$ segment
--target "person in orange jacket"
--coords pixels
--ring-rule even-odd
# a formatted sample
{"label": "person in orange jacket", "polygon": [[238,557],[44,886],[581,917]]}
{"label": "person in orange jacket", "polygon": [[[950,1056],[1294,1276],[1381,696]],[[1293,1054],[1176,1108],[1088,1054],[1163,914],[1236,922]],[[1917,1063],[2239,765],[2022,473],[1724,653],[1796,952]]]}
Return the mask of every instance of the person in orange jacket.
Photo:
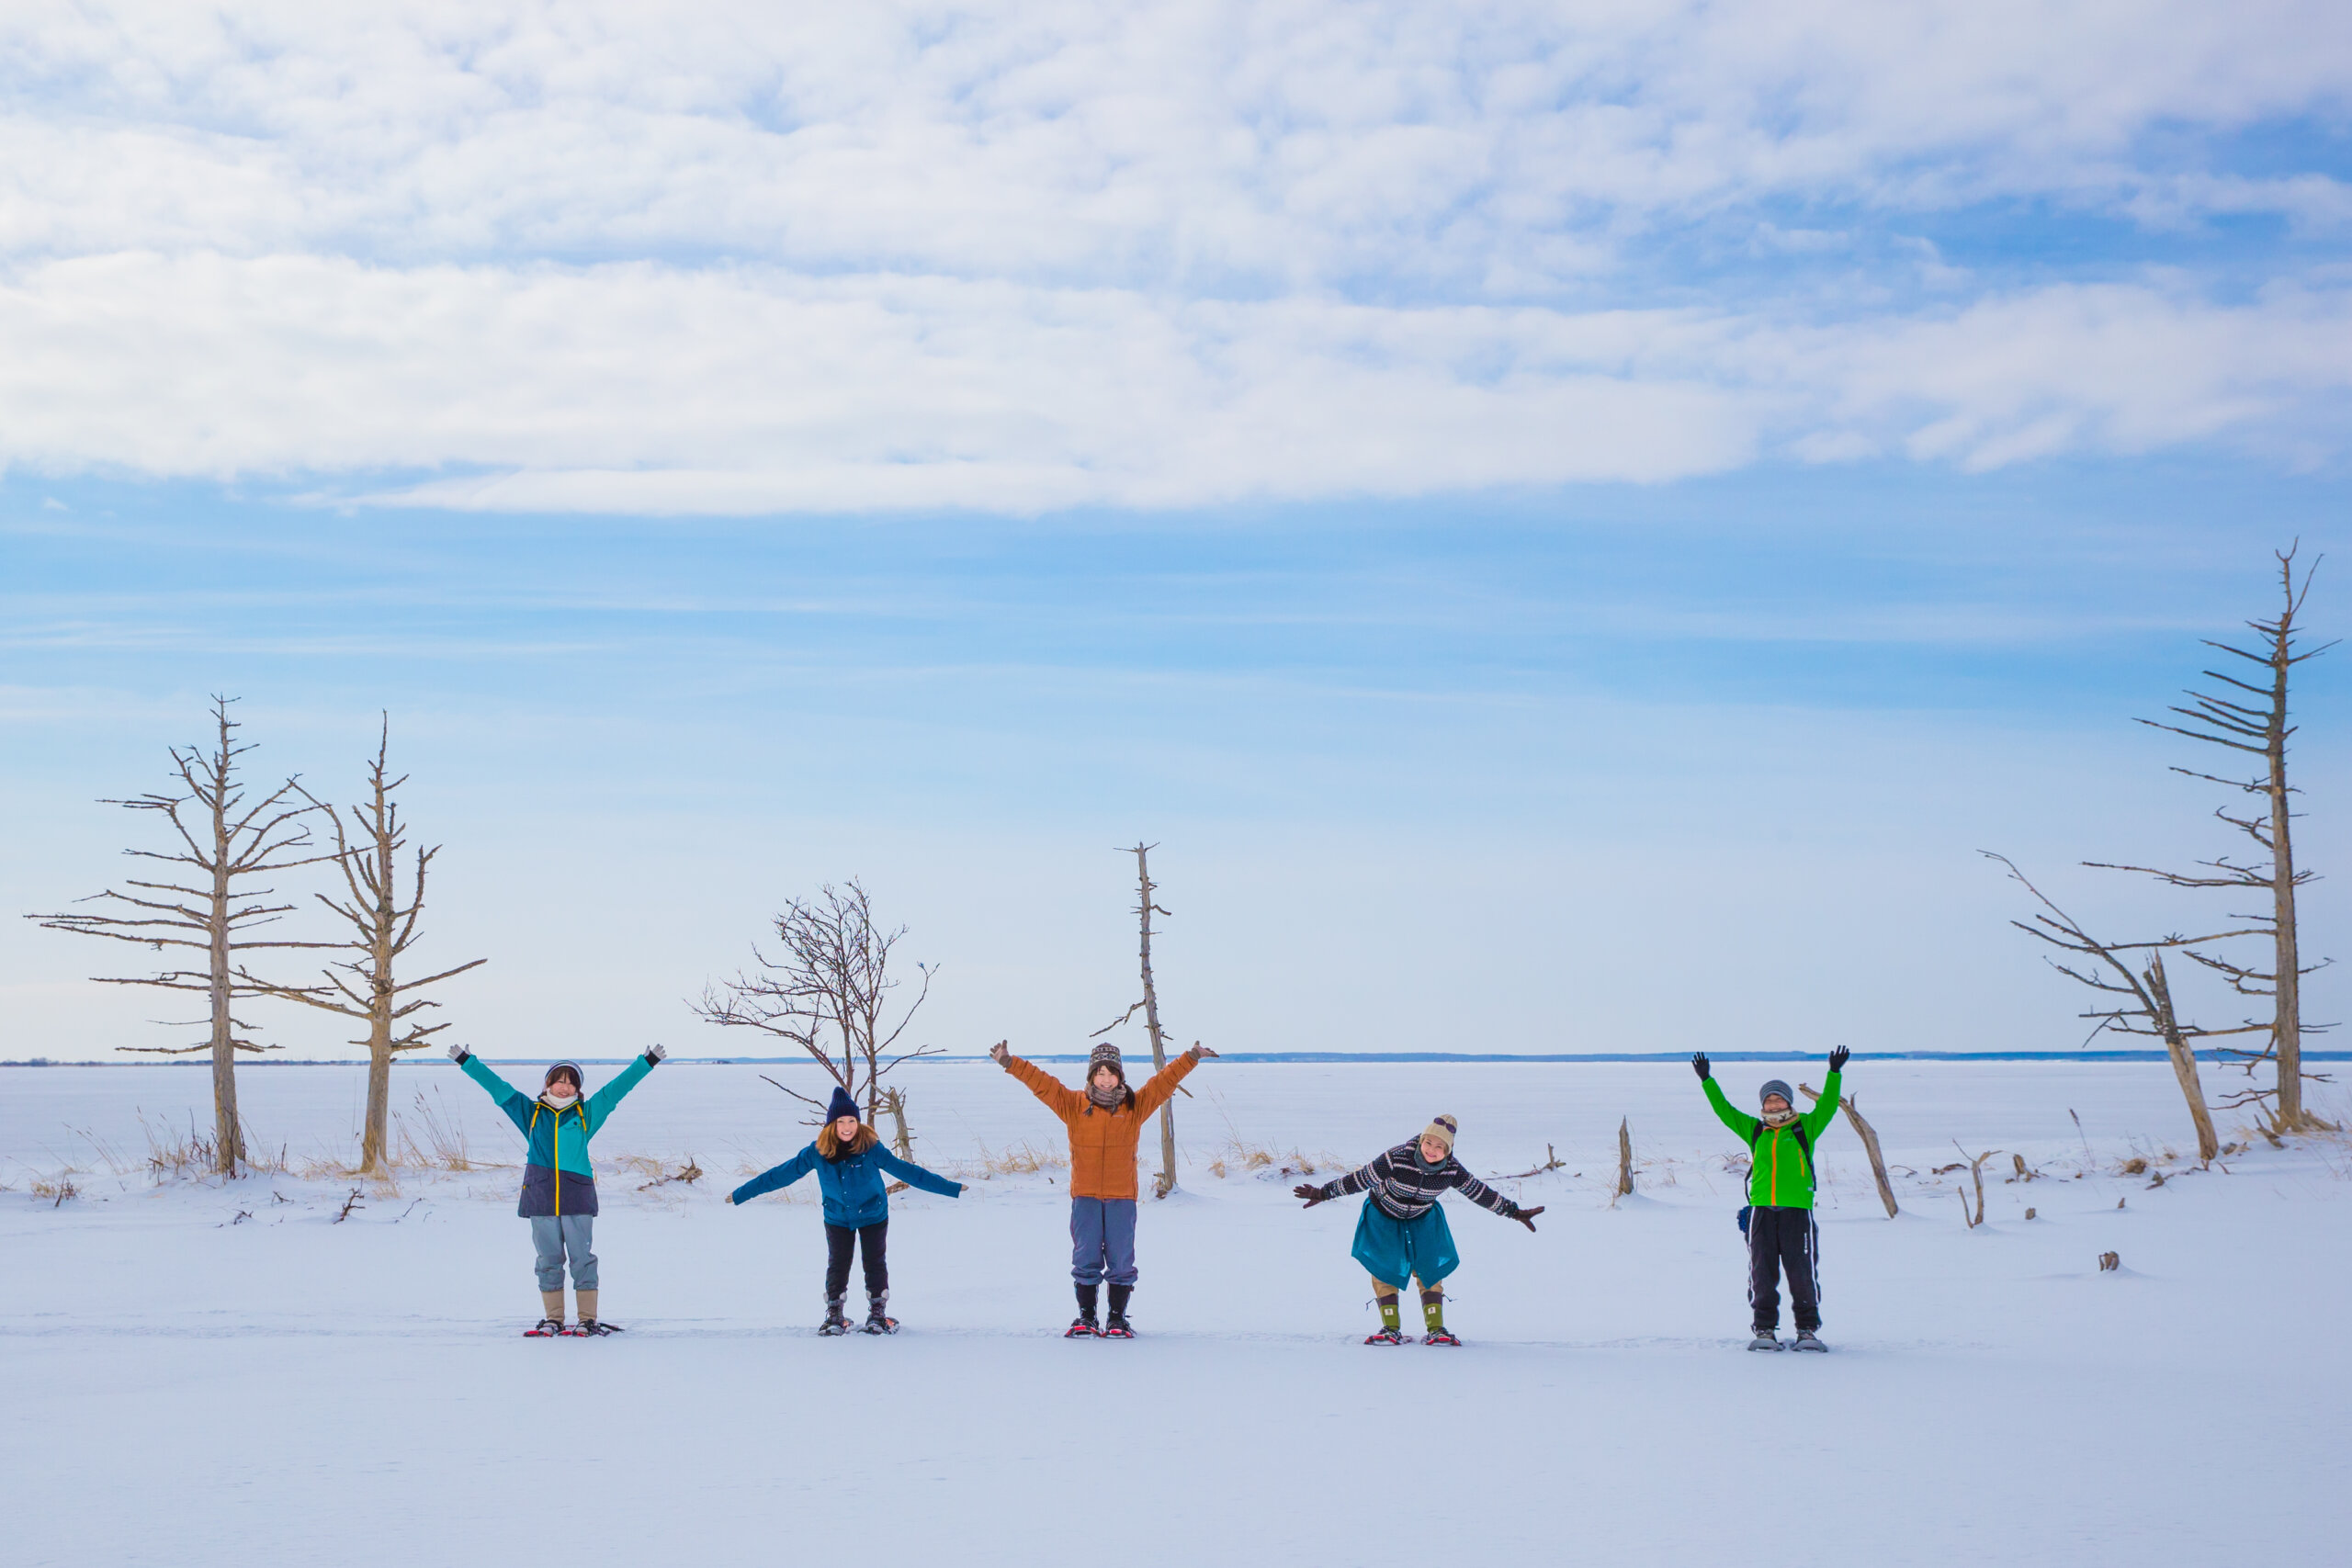
{"label": "person in orange jacket", "polygon": [[[1202,1059],[1216,1057],[1216,1052],[1197,1044],[1170,1062],[1138,1090],[1127,1087],[1119,1049],[1105,1041],[1092,1049],[1084,1092],[1072,1089],[999,1043],[989,1054],[1061,1119],[1069,1132],[1072,1273],[1080,1312],[1065,1337],[1133,1338],[1126,1311],[1138,1273],[1133,1251],[1137,1203],[1136,1154],[1143,1123],[1172,1096],[1179,1083]],[[1107,1278],[1110,1287],[1108,1321],[1099,1322],[1100,1286]]]}

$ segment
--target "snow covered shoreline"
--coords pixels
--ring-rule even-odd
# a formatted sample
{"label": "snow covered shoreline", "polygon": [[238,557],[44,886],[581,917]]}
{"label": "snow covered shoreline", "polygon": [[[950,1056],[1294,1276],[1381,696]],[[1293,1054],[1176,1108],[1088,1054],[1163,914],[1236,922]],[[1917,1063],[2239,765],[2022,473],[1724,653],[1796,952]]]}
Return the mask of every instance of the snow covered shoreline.
{"label": "snow covered shoreline", "polygon": [[[203,1123],[202,1077],[166,1069],[34,1069],[0,1074],[0,1362],[12,1391],[0,1460],[21,1491],[10,1562],[199,1563],[300,1553],[350,1564],[521,1562],[550,1548],[587,1563],[728,1563],[822,1551],[839,1529],[863,1555],[911,1563],[1362,1563],[1472,1551],[1483,1562],[2118,1562],[2235,1554],[2251,1494],[2279,1500],[2261,1535],[2278,1561],[2322,1561],[2336,1550],[2352,1354],[2330,1330],[2352,1281],[2352,1150],[2324,1138],[2193,1168],[2178,1100],[2161,1065],[1857,1063],[1848,1084],[1884,1140],[1905,1213],[1886,1221],[1842,1122],[1822,1147],[1825,1359],[1745,1356],[1735,1144],[1708,1115],[1688,1068],[1646,1065],[1204,1066],[1178,1108],[1185,1190],[1144,1211],[1135,1344],[1065,1344],[1067,1246],[1057,1167],[1006,1170],[1006,1150],[1059,1151],[1058,1127],[993,1066],[936,1066],[910,1079],[919,1157],[976,1179],[964,1200],[893,1199],[894,1340],[817,1341],[819,1229],[812,1194],[727,1209],[722,1191],[805,1138],[790,1103],[748,1067],[665,1066],[598,1140],[605,1311],[629,1332],[603,1342],[521,1340],[534,1300],[512,1168],[403,1170],[390,1188],[345,1178],[361,1085],[356,1067],[287,1068],[242,1077],[248,1121],[287,1167],[235,1181],[152,1177],[142,1129]],[[1350,1205],[1299,1212],[1283,1165],[1358,1161],[1444,1110],[1460,1117],[1464,1163],[1495,1178],[1562,1156],[1563,1169],[1500,1185],[1546,1211],[1537,1235],[1457,1206],[1456,1350],[1365,1348],[1365,1281],[1347,1258]],[[512,1161],[512,1133],[477,1089],[444,1073],[401,1073],[393,1101],[415,1122],[417,1092],[477,1162]],[[1987,1225],[1962,1224],[1953,1139],[1988,1160]],[[1427,1475],[1396,1474],[1381,1436],[1408,1427],[1445,1439]],[[1640,1190],[1610,1206],[1618,1118],[1633,1125]],[[1726,1089],[1745,1100],[1766,1069],[1726,1066]],[[70,1168],[75,1199],[34,1195]],[[655,1183],[693,1157],[705,1179]],[[2041,1177],[2011,1182],[2013,1151]]]}

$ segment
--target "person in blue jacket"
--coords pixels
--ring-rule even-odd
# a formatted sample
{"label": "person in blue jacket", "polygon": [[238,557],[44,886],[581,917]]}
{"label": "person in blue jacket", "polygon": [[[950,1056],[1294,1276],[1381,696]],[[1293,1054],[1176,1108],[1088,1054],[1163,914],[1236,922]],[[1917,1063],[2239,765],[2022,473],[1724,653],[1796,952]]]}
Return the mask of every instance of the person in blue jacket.
{"label": "person in blue jacket", "polygon": [[882,1148],[874,1128],[861,1122],[855,1104],[844,1089],[837,1087],[827,1108],[828,1120],[814,1141],[788,1160],[744,1183],[729,1195],[727,1202],[739,1205],[766,1192],[788,1186],[813,1171],[818,1175],[828,1251],[825,1284],[826,1316],[818,1332],[828,1337],[845,1334],[850,1326],[843,1309],[853,1248],[860,1252],[870,1312],[862,1328],[868,1334],[895,1333],[899,1324],[887,1314],[888,1292],[886,1173],[919,1189],[951,1198],[961,1196],[962,1184],[944,1179]]}
{"label": "person in blue jacket", "polygon": [[[517,1213],[530,1221],[544,1314],[528,1337],[601,1337],[619,1330],[598,1317],[599,1269],[593,1248],[593,1226],[599,1209],[588,1145],[618,1102],[666,1056],[663,1047],[650,1046],[593,1096],[584,1096],[582,1070],[575,1062],[559,1062],[548,1068],[536,1100],[501,1078],[462,1044],[450,1047],[449,1054],[469,1077],[481,1086],[525,1135],[527,1147]],[[565,1327],[563,1281],[567,1256],[579,1311],[576,1325]]]}

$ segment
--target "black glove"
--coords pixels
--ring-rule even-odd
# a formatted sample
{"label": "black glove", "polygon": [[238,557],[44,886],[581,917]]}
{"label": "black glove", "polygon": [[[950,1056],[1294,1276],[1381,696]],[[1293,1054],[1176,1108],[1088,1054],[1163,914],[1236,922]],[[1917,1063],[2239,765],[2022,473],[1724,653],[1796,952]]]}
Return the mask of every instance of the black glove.
{"label": "black glove", "polygon": [[1833,1049],[1828,1057],[1828,1071],[1835,1073],[1841,1072],[1850,1055],[1849,1049],[1841,1045]]}
{"label": "black glove", "polygon": [[1711,1077],[1711,1064],[1707,1055],[1703,1052],[1694,1054],[1691,1059],[1691,1066],[1697,1076],[1703,1081]]}
{"label": "black glove", "polygon": [[1536,1228],[1533,1223],[1534,1216],[1545,1212],[1543,1205],[1531,1208],[1515,1208],[1510,1217],[1517,1220],[1527,1226],[1531,1233],[1534,1233]]}
{"label": "black glove", "polygon": [[1328,1199],[1329,1195],[1318,1187],[1314,1185],[1302,1183],[1294,1189],[1294,1196],[1302,1200],[1306,1207],[1310,1208]]}

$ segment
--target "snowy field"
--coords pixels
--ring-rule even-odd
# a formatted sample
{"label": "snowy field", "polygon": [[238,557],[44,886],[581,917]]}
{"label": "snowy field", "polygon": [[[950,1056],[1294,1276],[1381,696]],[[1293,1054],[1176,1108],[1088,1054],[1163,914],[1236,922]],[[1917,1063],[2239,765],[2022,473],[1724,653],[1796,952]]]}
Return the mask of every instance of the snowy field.
{"label": "snowy field", "polygon": [[[478,1169],[410,1168],[339,1223],[363,1074],[356,1067],[261,1067],[241,1077],[248,1122],[286,1168],[228,1183],[153,1173],[149,1155],[209,1117],[202,1070],[166,1066],[0,1070],[0,1335],[10,1564],[736,1564],[839,1556],[890,1564],[1225,1563],[2047,1564],[2341,1561],[2352,1362],[2352,1148],[2327,1139],[2193,1168],[2185,1114],[2162,1066],[1860,1062],[1848,1082],[1898,1167],[1902,1218],[1887,1221],[1843,1119],[1823,1146],[1824,1358],[1747,1355],[1736,1154],[1680,1066],[1204,1065],[1178,1105],[1184,1191],[1143,1213],[1135,1343],[1072,1342],[1060,1169],[1003,1170],[1061,1148],[1058,1123],[992,1066],[930,1063],[906,1071],[919,1158],[975,1183],[963,1200],[893,1199],[893,1339],[817,1339],[822,1244],[812,1183],[735,1211],[720,1196],[806,1141],[789,1101],[746,1066],[671,1063],[650,1078],[598,1137],[604,1309],[629,1332],[604,1341],[522,1339],[537,1305],[507,1122],[446,1063],[398,1070],[394,1100],[421,1152],[460,1139]],[[1353,1201],[1303,1213],[1287,1194],[1303,1157],[1320,1179],[1414,1134],[1438,1111],[1459,1116],[1464,1163],[1491,1178],[1563,1156],[1562,1171],[1498,1185],[1545,1213],[1539,1235],[1450,1201],[1465,1263],[1450,1284],[1463,1349],[1367,1348],[1368,1289],[1348,1255]],[[1987,1225],[1962,1225],[1954,1140],[1988,1159]],[[1611,1205],[1618,1118],[1631,1117],[1640,1191]],[[1820,1068],[1724,1064],[1736,1101],[1769,1075],[1819,1083]],[[706,1178],[644,1188],[691,1157]],[[2042,1179],[2010,1181],[2014,1151]]]}

